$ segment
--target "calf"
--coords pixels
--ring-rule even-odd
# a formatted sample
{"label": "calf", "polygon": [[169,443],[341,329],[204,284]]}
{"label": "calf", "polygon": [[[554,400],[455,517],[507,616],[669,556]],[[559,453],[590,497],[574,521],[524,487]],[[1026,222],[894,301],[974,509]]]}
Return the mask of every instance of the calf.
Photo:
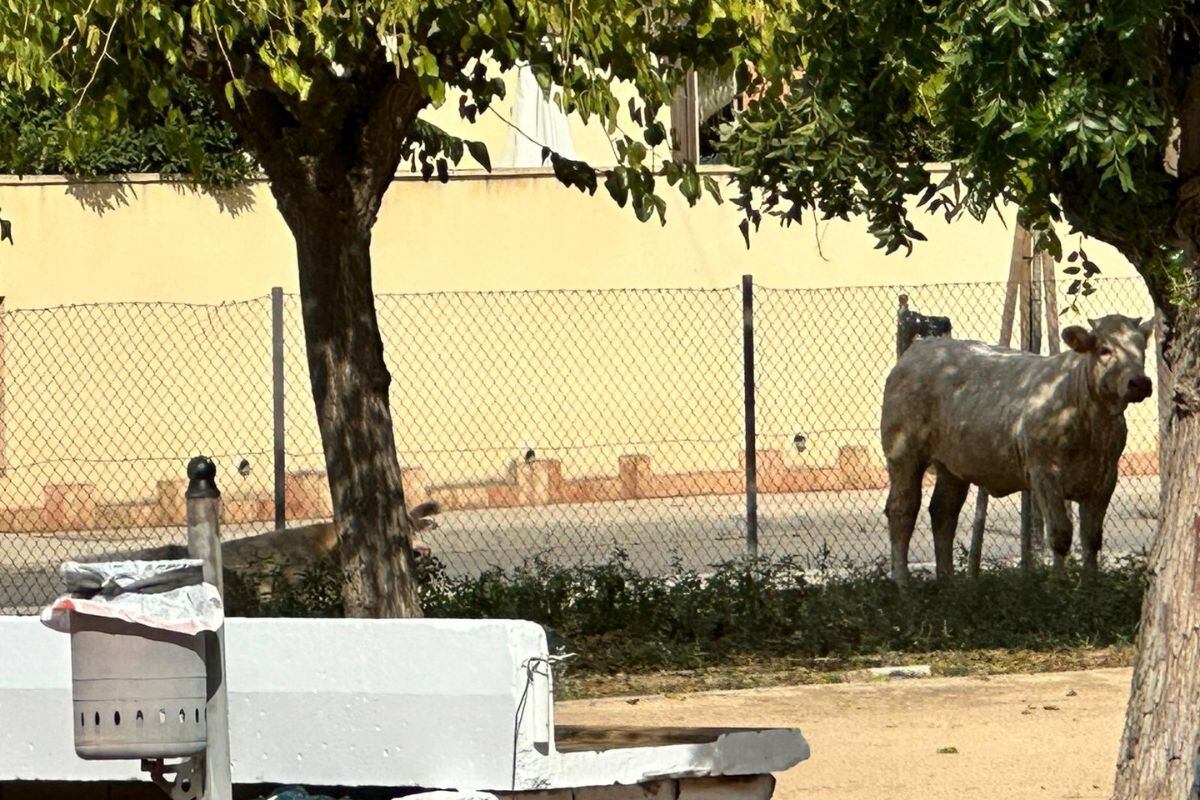
{"label": "calf", "polygon": [[908,548],[919,509],[923,475],[932,466],[937,477],[929,507],[934,539],[937,578],[950,578],[957,521],[971,483],[999,498],[1021,490],[1031,490],[1049,529],[1055,565],[1061,567],[1069,553],[1073,534],[1067,501],[1078,501],[1085,572],[1095,573],[1104,518],[1117,478],[1118,462],[1126,442],[1125,407],[1150,397],[1152,385],[1144,370],[1145,351],[1154,323],[1112,314],[1089,322],[1090,330],[1071,325],[1061,335],[1070,349],[1059,355],[1046,357],[965,340],[931,339],[914,342],[894,366],[885,385],[880,435],[891,482],[886,507],[892,554],[892,578],[902,586],[908,581]]}
{"label": "calf", "polygon": [[[287,580],[294,580],[315,563],[326,558],[338,559],[338,540],[336,524],[332,520],[297,527],[278,529],[254,536],[223,541],[221,548],[224,568],[234,572],[243,572],[271,565],[278,566]],[[415,535],[438,528],[435,516],[441,513],[441,505],[434,501],[426,501],[407,511],[411,534],[411,551],[415,560],[431,556],[431,549]],[[187,545],[173,544],[150,548],[94,554],[78,557],[78,561],[143,560],[182,559],[189,557]],[[270,580],[264,575],[259,587],[260,594],[270,591]]]}

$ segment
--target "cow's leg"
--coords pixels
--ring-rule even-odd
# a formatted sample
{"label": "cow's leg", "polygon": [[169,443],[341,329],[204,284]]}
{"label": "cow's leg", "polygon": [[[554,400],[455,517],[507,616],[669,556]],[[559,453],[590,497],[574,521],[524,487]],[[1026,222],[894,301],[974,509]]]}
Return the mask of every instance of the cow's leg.
{"label": "cow's leg", "polygon": [[892,577],[899,586],[906,586],[909,577],[908,560],[909,545],[920,507],[921,486],[926,464],[909,460],[900,461],[888,460],[888,466],[890,486],[886,505],[892,556]]}
{"label": "cow's leg", "polygon": [[934,542],[936,565],[936,575],[939,580],[949,579],[953,574],[953,546],[960,512],[968,493],[969,485],[939,466],[937,472],[937,477],[929,508]]}
{"label": "cow's leg", "polygon": [[1106,514],[1108,502],[1107,498],[1103,501],[1091,501],[1079,503],[1081,544],[1083,551],[1083,577],[1085,581],[1090,581],[1095,578],[1098,571],[1098,555],[1103,543],[1103,522]]}
{"label": "cow's leg", "polygon": [[1045,474],[1033,475],[1032,488],[1034,497],[1042,513],[1046,528],[1050,535],[1055,569],[1063,569],[1069,555],[1073,536],[1073,528],[1066,501],[1059,483],[1055,477]]}
{"label": "cow's leg", "polygon": [[1116,481],[1115,470],[1103,493],[1099,496],[1079,503],[1080,519],[1080,532],[1083,555],[1083,577],[1086,582],[1094,579],[1098,571],[1098,556],[1103,544],[1103,524]]}

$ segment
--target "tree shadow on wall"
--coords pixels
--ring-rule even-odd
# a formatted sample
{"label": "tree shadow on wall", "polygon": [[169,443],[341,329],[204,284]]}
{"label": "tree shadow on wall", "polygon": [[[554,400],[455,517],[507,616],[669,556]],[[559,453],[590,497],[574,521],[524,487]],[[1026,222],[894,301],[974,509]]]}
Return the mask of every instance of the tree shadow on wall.
{"label": "tree shadow on wall", "polygon": [[120,207],[129,205],[131,195],[136,196],[133,187],[125,181],[115,180],[106,180],[100,181],[68,178],[66,193],[78,201],[81,206],[101,216]]}
{"label": "tree shadow on wall", "polygon": [[254,209],[255,204],[254,183],[244,183],[229,187],[204,187],[194,182],[184,181],[169,181],[168,185],[179,194],[199,194],[206,195],[214,201],[222,213],[226,213],[235,218]]}
{"label": "tree shadow on wall", "polygon": [[[68,195],[76,199],[81,206],[101,216],[116,209],[129,206],[131,199],[136,199],[138,182],[124,179],[89,180],[85,179],[69,179],[66,190]],[[178,194],[200,194],[211,198],[222,213],[226,213],[235,218],[254,209],[255,203],[254,186],[250,182],[226,188],[214,188],[204,187],[194,182],[165,178],[149,182],[160,183],[171,188]]]}

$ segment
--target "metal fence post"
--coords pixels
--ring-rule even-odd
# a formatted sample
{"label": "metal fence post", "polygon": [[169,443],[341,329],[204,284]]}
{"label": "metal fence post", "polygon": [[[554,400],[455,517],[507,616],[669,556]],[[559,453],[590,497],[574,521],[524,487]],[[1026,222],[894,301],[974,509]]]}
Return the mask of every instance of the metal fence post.
{"label": "metal fence post", "polygon": [[[224,624],[215,632],[205,632],[208,681],[206,715],[208,736],[204,759],[204,787],[202,797],[206,800],[233,800],[230,763]],[[189,484],[186,493],[188,548],[189,556],[203,560],[203,581],[213,584],[224,599],[221,545],[219,531],[221,508],[220,493],[215,483],[216,465],[206,456],[196,456],[187,465]]]}
{"label": "metal fence post", "polygon": [[273,287],[271,293],[272,339],[272,383],[273,387],[274,507],[275,529],[282,529],[286,527],[286,465],[285,442],[285,394],[283,316],[283,291],[281,287]]}
{"label": "metal fence post", "polygon": [[896,357],[898,361],[912,341],[913,336],[908,330],[907,319],[908,321],[908,302],[909,298],[907,294],[900,294],[898,298],[897,329],[897,338]]}
{"label": "metal fence post", "polygon": [[[1042,348],[1043,278],[1042,270],[1045,260],[1037,253],[1033,253],[1030,263],[1030,286],[1028,314],[1025,324],[1028,329],[1028,351],[1040,355]],[[1041,508],[1031,497],[1027,501],[1023,496],[1023,502],[1029,503],[1028,518],[1030,559],[1040,563],[1043,559],[1045,540],[1045,528]]]}
{"label": "metal fence post", "polygon": [[753,280],[752,275],[746,273],[742,279],[743,345],[745,432],[746,540],[747,553],[750,558],[758,558],[758,528],[757,495],[755,394]]}

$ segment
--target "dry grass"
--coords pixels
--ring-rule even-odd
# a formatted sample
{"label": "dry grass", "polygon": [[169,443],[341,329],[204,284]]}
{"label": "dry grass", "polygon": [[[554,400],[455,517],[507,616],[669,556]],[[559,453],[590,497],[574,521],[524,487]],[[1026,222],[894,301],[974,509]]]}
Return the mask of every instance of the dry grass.
{"label": "dry grass", "polygon": [[706,691],[849,682],[863,679],[853,673],[872,667],[929,664],[935,677],[1042,673],[1129,666],[1133,664],[1133,648],[1130,644],[1101,648],[1067,648],[1049,651],[1005,650],[946,651],[927,653],[892,653],[881,656],[836,658],[747,657],[709,668],[689,670],[668,670],[639,673],[591,674],[566,670],[556,687],[557,699],[581,699],[618,696],[675,695]]}

